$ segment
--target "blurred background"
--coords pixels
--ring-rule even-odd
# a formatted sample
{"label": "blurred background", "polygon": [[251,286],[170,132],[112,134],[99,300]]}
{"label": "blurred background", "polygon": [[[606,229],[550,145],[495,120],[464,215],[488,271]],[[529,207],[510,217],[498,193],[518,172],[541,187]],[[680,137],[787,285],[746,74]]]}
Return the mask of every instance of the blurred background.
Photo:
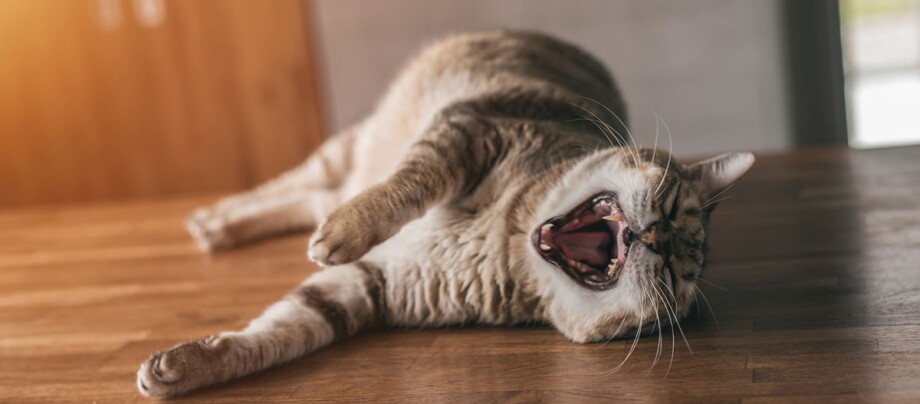
{"label": "blurred background", "polygon": [[768,152],[823,145],[865,148],[920,143],[920,124],[914,116],[920,111],[920,0],[579,0],[384,0],[0,0],[0,207],[73,202],[91,202],[224,193],[248,188],[298,163],[327,137],[369,113],[403,63],[424,44],[450,33],[499,28],[540,30],[573,42],[600,57],[614,73],[628,102],[635,139],[650,147],[654,142],[656,113],[668,124],[678,156],[703,156],[729,150]]}

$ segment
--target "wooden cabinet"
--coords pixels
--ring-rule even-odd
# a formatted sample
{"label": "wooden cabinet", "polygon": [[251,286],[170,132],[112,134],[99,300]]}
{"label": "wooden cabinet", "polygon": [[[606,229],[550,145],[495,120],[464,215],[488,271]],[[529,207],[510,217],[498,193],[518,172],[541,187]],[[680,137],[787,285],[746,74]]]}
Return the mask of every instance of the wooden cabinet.
{"label": "wooden cabinet", "polygon": [[318,89],[308,3],[302,0],[249,1],[245,0],[0,0],[0,206],[64,202],[146,198],[167,195],[227,192],[251,186],[297,164],[324,139],[322,108]]}

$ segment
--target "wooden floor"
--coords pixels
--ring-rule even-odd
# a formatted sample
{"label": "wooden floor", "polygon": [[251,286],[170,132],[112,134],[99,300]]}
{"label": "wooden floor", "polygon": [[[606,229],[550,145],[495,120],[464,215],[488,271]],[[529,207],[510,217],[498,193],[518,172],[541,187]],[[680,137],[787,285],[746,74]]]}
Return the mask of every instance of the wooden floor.
{"label": "wooden floor", "polygon": [[[604,401],[609,399],[725,401],[729,402],[920,401],[920,147],[877,151],[820,150],[762,157],[747,179],[732,190],[733,197],[724,201],[712,223],[710,263],[702,285],[715,315],[703,304],[682,326],[693,354],[678,337],[672,364],[670,332],[663,336],[663,356],[652,366],[660,340],[656,336],[643,338],[623,369],[610,373],[624,358],[632,341],[617,341],[602,345],[574,345],[548,328],[491,328],[384,331],[360,336],[298,361],[232,383],[193,393],[182,401],[235,402],[297,401],[534,402]],[[148,354],[185,340],[243,325],[315,269],[304,257],[306,236],[295,236],[213,256],[199,254],[184,233],[180,219],[201,199],[79,207],[43,208],[0,212],[0,402],[144,402],[135,389],[135,371]]]}

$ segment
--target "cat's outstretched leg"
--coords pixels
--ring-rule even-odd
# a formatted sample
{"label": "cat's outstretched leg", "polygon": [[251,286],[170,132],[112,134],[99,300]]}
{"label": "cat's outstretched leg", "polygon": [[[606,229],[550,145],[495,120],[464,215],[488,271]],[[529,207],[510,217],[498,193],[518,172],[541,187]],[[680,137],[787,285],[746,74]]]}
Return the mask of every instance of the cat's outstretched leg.
{"label": "cat's outstretched leg", "polygon": [[376,245],[392,236],[408,222],[422,216],[432,206],[474,189],[488,173],[500,149],[500,138],[488,123],[462,115],[452,117],[445,113],[422,138],[411,147],[397,171],[382,183],[370,188],[336,209],[312,236],[308,256],[316,262],[325,265],[337,265],[355,261]]}
{"label": "cat's outstretched leg", "polygon": [[357,127],[337,135],[326,142],[301,165],[252,190],[222,199],[212,206],[197,209],[187,218],[187,228],[201,250],[210,251],[232,247],[284,232],[308,230],[314,227],[339,204],[338,188],[350,172],[352,145],[358,129]]}
{"label": "cat's outstretched leg", "polygon": [[264,195],[260,198],[252,198],[245,203],[218,209],[206,209],[197,211],[187,220],[187,229],[201,250],[208,251],[230,248],[275,235],[289,232],[304,231],[313,228],[339,204],[340,198],[338,190],[313,189],[296,189],[275,194]]}
{"label": "cat's outstretched leg", "polygon": [[386,314],[385,280],[380,269],[368,264],[356,263],[327,269],[315,274],[280,301],[271,306],[259,317],[255,319],[242,331],[226,332],[178,345],[172,349],[154,354],[140,366],[137,378],[138,388],[143,395],[162,397],[178,395],[200,387],[240,377],[299,357],[381,322]]}

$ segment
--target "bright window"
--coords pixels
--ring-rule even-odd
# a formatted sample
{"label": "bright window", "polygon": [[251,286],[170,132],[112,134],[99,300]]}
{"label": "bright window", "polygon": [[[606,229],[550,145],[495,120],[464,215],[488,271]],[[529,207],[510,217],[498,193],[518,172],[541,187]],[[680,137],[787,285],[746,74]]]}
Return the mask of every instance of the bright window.
{"label": "bright window", "polygon": [[852,146],[860,148],[880,147],[920,143],[920,0],[842,0],[841,5],[841,20],[850,142]]}

